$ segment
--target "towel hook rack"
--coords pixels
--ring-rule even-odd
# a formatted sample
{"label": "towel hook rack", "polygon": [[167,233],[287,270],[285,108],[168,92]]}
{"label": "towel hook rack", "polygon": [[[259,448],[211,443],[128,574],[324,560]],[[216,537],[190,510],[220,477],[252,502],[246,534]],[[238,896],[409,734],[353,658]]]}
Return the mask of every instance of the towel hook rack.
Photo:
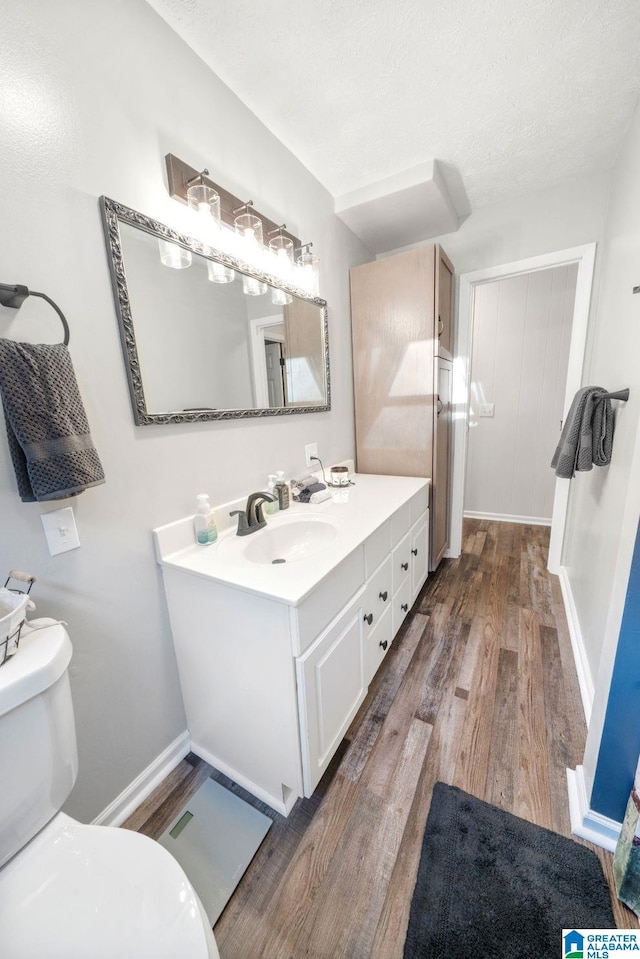
{"label": "towel hook rack", "polygon": [[58,306],[50,297],[43,293],[30,290],[25,285],[14,285],[0,284],[0,305],[11,308],[20,309],[25,299],[30,296],[34,296],[44,299],[55,311],[58,315],[63,325],[64,335],[63,344],[68,347],[70,336],[69,327],[66,318]]}
{"label": "towel hook rack", "polygon": [[622,390],[606,393],[600,399],[612,399],[619,400],[625,402],[629,399],[630,391],[628,388]]}

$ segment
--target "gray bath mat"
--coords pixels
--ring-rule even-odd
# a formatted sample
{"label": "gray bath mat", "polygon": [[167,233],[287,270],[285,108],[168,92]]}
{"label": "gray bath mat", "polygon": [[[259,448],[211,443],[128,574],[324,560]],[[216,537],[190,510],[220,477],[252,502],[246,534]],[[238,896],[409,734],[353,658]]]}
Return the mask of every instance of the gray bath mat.
{"label": "gray bath mat", "polygon": [[183,807],[158,840],[178,861],[195,889],[213,926],[222,912],[227,902],[270,828],[272,820],[211,779],[207,779]]}
{"label": "gray bath mat", "polygon": [[574,841],[527,822],[448,785],[436,783],[425,831],[403,959],[539,959],[562,955],[562,929],[615,928],[609,890],[596,855]]}

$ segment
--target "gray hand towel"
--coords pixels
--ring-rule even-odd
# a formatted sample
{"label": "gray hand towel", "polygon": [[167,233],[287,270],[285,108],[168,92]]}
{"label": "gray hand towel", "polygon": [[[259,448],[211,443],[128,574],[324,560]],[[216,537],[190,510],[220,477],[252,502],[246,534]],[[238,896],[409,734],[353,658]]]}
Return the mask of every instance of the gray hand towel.
{"label": "gray hand towel", "polygon": [[53,500],[76,495],[89,487],[105,483],[103,469],[93,444],[69,353],[63,344],[29,344],[0,339],[0,391],[4,410],[9,446],[21,499],[25,502]]}
{"label": "gray hand towel", "polygon": [[576,471],[590,471],[594,465],[604,466],[609,464],[611,460],[614,426],[614,418],[610,400],[603,398],[607,391],[603,387],[583,387],[577,392],[573,400],[563,428],[560,440],[551,462],[551,467],[555,469],[556,476],[563,478],[572,478]]}

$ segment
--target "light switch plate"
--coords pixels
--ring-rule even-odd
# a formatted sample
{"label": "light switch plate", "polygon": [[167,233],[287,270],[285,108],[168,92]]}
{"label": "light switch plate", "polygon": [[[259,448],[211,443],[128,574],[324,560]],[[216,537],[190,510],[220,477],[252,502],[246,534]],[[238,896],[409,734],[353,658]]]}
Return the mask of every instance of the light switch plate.
{"label": "light switch plate", "polygon": [[494,417],[495,404],[491,403],[486,404],[479,404],[479,417]]}
{"label": "light switch plate", "polygon": [[40,514],[50,554],[55,555],[81,547],[72,507],[68,507],[46,513]]}

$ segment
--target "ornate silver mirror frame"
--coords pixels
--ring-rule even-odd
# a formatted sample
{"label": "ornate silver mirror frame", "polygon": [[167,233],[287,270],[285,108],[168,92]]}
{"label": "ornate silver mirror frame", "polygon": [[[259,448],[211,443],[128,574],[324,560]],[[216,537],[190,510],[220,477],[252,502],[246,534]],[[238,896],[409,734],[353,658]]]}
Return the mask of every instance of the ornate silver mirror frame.
{"label": "ornate silver mirror frame", "polygon": [[[223,252],[209,249],[204,253],[202,243],[115,201],[103,196],[100,202],[114,296],[135,421],[137,425],[188,423],[212,420],[297,414],[328,411],[331,407],[327,307],[325,300],[311,296],[301,289],[285,285],[272,275],[256,270],[251,266]],[[323,355],[320,359],[323,379],[324,397],[311,405],[291,405],[257,408],[217,409],[200,408],[152,412],[148,409],[145,393],[143,372],[141,365],[123,250],[120,224],[125,224],[190,251],[205,259],[220,263],[239,273],[244,274],[318,308],[318,316],[322,326],[320,334]]]}

